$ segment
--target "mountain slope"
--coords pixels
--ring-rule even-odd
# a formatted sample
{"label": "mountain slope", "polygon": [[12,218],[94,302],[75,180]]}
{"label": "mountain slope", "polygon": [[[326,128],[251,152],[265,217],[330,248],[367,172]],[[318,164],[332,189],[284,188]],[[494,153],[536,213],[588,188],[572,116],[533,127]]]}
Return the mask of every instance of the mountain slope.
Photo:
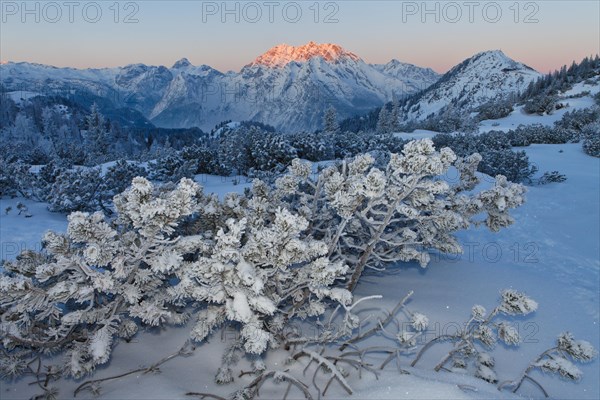
{"label": "mountain slope", "polygon": [[457,65],[444,75],[434,84],[408,101],[404,108],[404,120],[420,120],[437,113],[449,104],[464,110],[469,111],[482,104],[492,100],[498,100],[525,90],[530,82],[536,80],[542,75],[526,65],[513,60],[508,57],[500,50],[494,50],[479,53]]}

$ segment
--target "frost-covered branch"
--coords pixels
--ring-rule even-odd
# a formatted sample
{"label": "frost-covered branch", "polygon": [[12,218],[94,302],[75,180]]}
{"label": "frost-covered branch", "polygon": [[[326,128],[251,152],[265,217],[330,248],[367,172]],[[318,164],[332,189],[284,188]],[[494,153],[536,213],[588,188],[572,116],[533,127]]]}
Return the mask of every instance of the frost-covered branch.
{"label": "frost-covered branch", "polygon": [[511,392],[515,393],[520,389],[525,380],[529,380],[531,382],[542,391],[546,398],[550,396],[540,383],[530,376],[531,370],[538,369],[544,372],[556,374],[567,380],[578,381],[583,374],[571,360],[583,363],[592,361],[597,355],[597,351],[589,342],[582,340],[576,340],[570,332],[564,332],[557,338],[557,345],[543,352],[532,362],[528,366],[517,380],[513,381],[505,381],[498,385],[498,391],[507,386],[515,387]]}

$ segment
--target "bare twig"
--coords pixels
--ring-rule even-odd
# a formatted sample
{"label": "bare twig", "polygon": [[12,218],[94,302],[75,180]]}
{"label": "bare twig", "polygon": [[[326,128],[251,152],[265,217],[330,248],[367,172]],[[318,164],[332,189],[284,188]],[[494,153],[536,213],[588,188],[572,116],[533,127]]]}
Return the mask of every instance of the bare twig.
{"label": "bare twig", "polygon": [[445,340],[450,340],[459,338],[458,336],[452,335],[443,335],[436,337],[431,340],[425,345],[423,346],[413,361],[410,366],[414,367],[421,358],[425,352],[437,342]]}
{"label": "bare twig", "polygon": [[[117,379],[134,374],[140,372],[146,373],[153,372],[157,370],[159,366],[173,359],[181,356],[185,356],[189,355],[186,349],[187,345],[187,341],[186,344],[179,349],[178,351],[163,358],[157,362],[147,367],[143,367],[132,370],[118,375],[105,378],[97,379],[93,380],[89,380],[83,383],[76,388],[74,392],[74,398],[81,390],[88,389],[94,384],[98,383]],[[196,348],[192,347],[191,349],[192,351]]]}
{"label": "bare twig", "polygon": [[226,398],[217,395],[206,393],[193,392],[189,392],[184,395],[189,396],[193,396],[200,397],[200,399],[213,398],[211,399],[222,400],[226,400]]}
{"label": "bare twig", "polygon": [[334,364],[329,360],[321,355],[312,351],[304,349],[294,355],[292,359],[297,360],[302,357],[306,356],[310,358],[311,360],[315,360],[319,365],[323,365],[330,370],[331,374],[336,377],[336,378],[349,395],[350,394],[354,393],[345,378],[341,374]]}
{"label": "bare twig", "polygon": [[397,313],[404,305],[408,299],[412,296],[414,292],[410,291],[395,307],[382,322],[381,319],[378,324],[369,330],[352,338],[342,345],[339,349],[342,351],[349,345],[363,340],[373,335],[389,324]]}
{"label": "bare twig", "polygon": [[[545,351],[538,356],[535,361],[532,362],[525,370],[518,381],[515,382],[515,387],[512,392],[515,393],[518,391],[525,379],[528,379],[534,383],[539,387],[546,397],[548,397],[547,393],[540,384],[529,376],[529,372],[534,369],[536,364],[544,358],[556,350],[558,349],[554,347]],[[506,384],[504,383],[501,385],[499,385],[499,390]]]}
{"label": "bare twig", "polygon": [[301,390],[307,400],[315,400],[305,384],[290,374],[286,371],[276,371],[272,370],[264,372],[246,387],[248,389],[256,388],[256,390],[259,390],[263,383],[268,379],[272,378],[277,375],[279,377],[292,384]]}

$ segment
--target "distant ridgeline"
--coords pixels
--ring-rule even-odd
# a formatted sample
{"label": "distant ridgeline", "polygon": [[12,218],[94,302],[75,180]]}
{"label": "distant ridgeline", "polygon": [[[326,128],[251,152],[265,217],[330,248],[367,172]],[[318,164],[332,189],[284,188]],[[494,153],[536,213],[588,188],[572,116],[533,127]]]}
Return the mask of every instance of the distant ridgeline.
{"label": "distant ridgeline", "polygon": [[121,123],[144,123],[142,116],[156,126],[167,128],[185,128],[198,127],[206,132],[224,120],[260,122],[271,125],[283,132],[313,131],[321,128],[325,109],[333,106],[341,119],[364,113],[393,99],[415,93],[431,85],[439,79],[439,75],[429,68],[424,68],[394,60],[386,64],[368,64],[359,57],[334,44],[318,44],[311,42],[303,46],[277,45],[245,66],[238,72],[221,72],[206,65],[194,66],[186,59],[179,60],[171,67],[134,64],[116,68],[89,69],[57,68],[38,64],[9,62],[0,66],[0,83],[7,92],[19,92],[25,96],[40,95],[69,97],[88,108],[95,102],[110,119],[107,108],[128,108],[138,112],[122,119]]}

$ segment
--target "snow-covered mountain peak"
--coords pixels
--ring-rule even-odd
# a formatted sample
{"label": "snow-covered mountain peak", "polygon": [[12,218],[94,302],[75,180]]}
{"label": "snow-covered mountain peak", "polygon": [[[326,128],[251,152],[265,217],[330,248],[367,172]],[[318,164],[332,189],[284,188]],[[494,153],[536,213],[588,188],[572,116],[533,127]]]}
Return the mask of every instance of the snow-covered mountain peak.
{"label": "snow-covered mountain peak", "polygon": [[175,63],[172,67],[172,69],[177,69],[191,67],[192,65],[190,61],[186,58],[182,58],[176,62]]}
{"label": "snow-covered mountain peak", "polygon": [[500,50],[490,50],[478,53],[457,66],[456,68],[464,67],[469,68],[476,68],[483,71],[488,70],[502,70],[505,72],[519,70],[527,70],[534,71],[531,67],[516,61],[509,57]]}
{"label": "snow-covered mountain peak", "polygon": [[529,83],[538,79],[542,75],[530,67],[512,59],[499,50],[491,50],[478,53],[457,65],[440,78],[436,83],[428,88],[411,101],[406,110],[406,119],[423,119],[438,113],[447,106],[451,104],[457,105],[466,112],[470,112],[480,105],[490,101],[496,101],[518,93],[526,89]]}
{"label": "snow-covered mountain peak", "polygon": [[472,58],[475,58],[483,56],[490,57],[494,57],[503,59],[507,60],[511,60],[502,50],[498,49],[494,49],[490,50],[487,50],[479,52],[472,56]]}
{"label": "snow-covered mountain peak", "polygon": [[392,66],[396,66],[406,64],[396,59],[392,59],[385,65]]}
{"label": "snow-covered mountain peak", "polygon": [[345,50],[340,45],[329,43],[319,44],[312,41],[302,46],[293,46],[285,44],[281,44],[274,47],[255,59],[249,66],[262,65],[273,68],[280,68],[285,66],[291,62],[305,62],[317,57],[319,57],[328,62],[334,63],[346,59],[357,61],[361,60],[358,56]]}

